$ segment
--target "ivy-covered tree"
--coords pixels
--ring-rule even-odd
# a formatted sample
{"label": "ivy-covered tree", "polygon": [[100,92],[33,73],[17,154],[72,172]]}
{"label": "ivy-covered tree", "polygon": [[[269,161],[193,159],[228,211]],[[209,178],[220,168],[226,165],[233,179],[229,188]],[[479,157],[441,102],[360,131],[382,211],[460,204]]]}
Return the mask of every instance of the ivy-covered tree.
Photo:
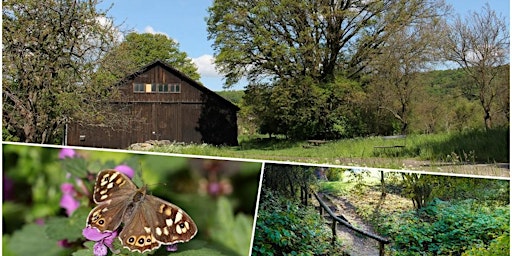
{"label": "ivy-covered tree", "polygon": [[[116,96],[116,92],[110,88],[116,76],[103,75],[101,79],[95,79],[95,74],[105,55],[116,44],[119,32],[107,16],[107,11],[97,9],[98,1],[72,0],[58,0],[42,1],[30,0],[14,1],[8,0],[3,2],[2,16],[3,20],[2,37],[3,54],[2,58],[3,136],[9,139],[37,143],[58,143],[66,123],[78,116],[92,118],[97,120],[120,121],[107,107],[102,107],[108,99]],[[110,69],[123,70],[124,67],[120,65]],[[109,67],[114,67],[117,63],[109,63]]]}

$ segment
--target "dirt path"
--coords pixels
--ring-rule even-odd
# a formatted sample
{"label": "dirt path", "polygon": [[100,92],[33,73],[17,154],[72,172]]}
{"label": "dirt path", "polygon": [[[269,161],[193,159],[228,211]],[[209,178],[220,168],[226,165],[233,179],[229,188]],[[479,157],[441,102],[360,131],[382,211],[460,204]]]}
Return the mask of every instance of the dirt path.
{"label": "dirt path", "polygon": [[[368,256],[379,255],[378,242],[370,238],[363,236],[339,223],[337,226],[337,235],[339,239],[343,244],[343,250],[347,255],[356,256]],[[322,193],[318,193],[320,197],[338,217],[341,215],[351,224],[356,228],[375,234],[372,227],[369,225],[358,216],[353,205],[347,200],[343,198],[332,197]],[[324,214],[324,216],[330,224],[331,219],[328,214]]]}

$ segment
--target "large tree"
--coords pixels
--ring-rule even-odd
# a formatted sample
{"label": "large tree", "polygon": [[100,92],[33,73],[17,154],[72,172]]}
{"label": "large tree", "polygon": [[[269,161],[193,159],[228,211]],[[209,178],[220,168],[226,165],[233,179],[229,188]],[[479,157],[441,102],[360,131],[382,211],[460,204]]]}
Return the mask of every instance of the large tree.
{"label": "large tree", "polygon": [[226,78],[226,86],[230,86],[246,76],[251,82],[261,77],[282,79],[306,76],[321,82],[334,82],[336,72],[343,71],[348,78],[354,77],[366,66],[368,58],[387,40],[388,35],[401,30],[419,17],[429,15],[438,8],[438,1],[418,0],[351,1],[345,0],[336,1],[330,0],[263,0],[259,1],[243,0],[216,0],[209,10],[208,26],[209,38],[214,40],[213,46],[216,51],[216,65]]}
{"label": "large tree", "polygon": [[503,16],[499,15],[486,4],[480,12],[473,12],[469,14],[463,19],[459,16],[454,20],[450,27],[451,32],[447,38],[447,59],[456,62],[472,79],[473,83],[467,88],[467,94],[473,94],[477,97],[484,112],[483,118],[486,130],[492,127],[492,116],[493,108],[497,95],[504,83],[501,83],[495,80],[503,69],[497,68],[508,63],[509,63],[509,44],[510,44],[508,24]]}
{"label": "large tree", "polygon": [[9,134],[11,139],[36,143],[53,143],[59,140],[65,125],[75,118],[92,118],[98,121],[115,120],[115,114],[109,115],[102,106],[117,93],[109,87],[117,77],[97,73],[99,66],[109,66],[108,70],[122,70],[124,66],[115,66],[116,63],[101,63],[103,56],[118,42],[119,32],[107,16],[107,11],[96,9],[97,1],[81,0],[51,0],[47,1],[27,0],[18,1],[7,0],[3,2],[3,36],[2,40],[3,50],[2,82],[3,106],[3,134]]}
{"label": "large tree", "polygon": [[433,67],[441,55],[442,51],[440,51],[442,42],[440,39],[446,32],[442,17],[448,14],[450,8],[438,8],[435,10],[431,10],[431,14],[417,20],[401,30],[389,35],[388,39],[382,46],[378,54],[372,60],[370,66],[372,82],[369,89],[371,92],[369,96],[379,100],[374,101],[378,108],[383,109],[390,113],[400,124],[399,130],[401,134],[405,134],[409,124],[409,116],[414,95],[420,83],[418,75]]}
{"label": "large tree", "polygon": [[162,34],[141,33],[141,34],[133,32],[126,35],[120,46],[110,54],[112,58],[127,62],[126,64],[135,69],[137,69],[156,60],[161,60],[166,62],[183,73],[195,80],[199,80],[200,76],[195,65],[185,52],[179,50],[179,44],[174,40]]}

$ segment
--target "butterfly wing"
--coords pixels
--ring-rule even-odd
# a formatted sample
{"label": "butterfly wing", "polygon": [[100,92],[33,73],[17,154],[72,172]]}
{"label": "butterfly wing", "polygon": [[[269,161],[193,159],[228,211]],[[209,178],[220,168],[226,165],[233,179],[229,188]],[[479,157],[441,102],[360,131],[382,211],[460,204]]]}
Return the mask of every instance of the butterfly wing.
{"label": "butterfly wing", "polygon": [[109,231],[113,231],[117,229],[123,220],[123,215],[130,202],[129,201],[133,196],[137,190],[137,188],[133,182],[125,175],[115,170],[102,170],[97,176],[93,196],[94,202],[98,204],[89,214],[87,220],[87,226],[91,226],[97,228],[100,232]]}
{"label": "butterfly wing", "polygon": [[186,212],[175,205],[154,196],[149,195],[145,195],[144,199],[140,201],[137,210],[133,211],[132,216],[125,224],[123,229],[119,236],[124,246],[131,250],[135,250],[141,252],[150,251],[160,247],[161,244],[166,244],[168,245],[183,242],[187,242],[195,236],[197,232],[197,226]]}
{"label": "butterfly wing", "polygon": [[96,204],[100,204],[107,201],[116,201],[120,199],[129,198],[138,189],[134,183],[127,176],[122,173],[112,169],[108,169],[102,171],[97,175],[94,190],[93,199]]}

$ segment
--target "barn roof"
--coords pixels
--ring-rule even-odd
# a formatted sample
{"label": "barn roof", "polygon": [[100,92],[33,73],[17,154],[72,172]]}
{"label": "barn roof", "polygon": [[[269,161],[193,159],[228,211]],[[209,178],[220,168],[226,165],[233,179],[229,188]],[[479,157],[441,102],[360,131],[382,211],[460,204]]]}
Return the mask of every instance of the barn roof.
{"label": "barn roof", "polygon": [[124,82],[131,80],[150,69],[157,66],[161,66],[165,69],[179,78],[185,81],[199,90],[208,95],[219,99],[220,101],[225,103],[228,107],[233,108],[237,111],[241,109],[230,101],[226,99],[221,96],[185,74],[178,70],[161,60],[157,60],[143,67],[132,74],[129,75],[118,84],[124,84]]}

